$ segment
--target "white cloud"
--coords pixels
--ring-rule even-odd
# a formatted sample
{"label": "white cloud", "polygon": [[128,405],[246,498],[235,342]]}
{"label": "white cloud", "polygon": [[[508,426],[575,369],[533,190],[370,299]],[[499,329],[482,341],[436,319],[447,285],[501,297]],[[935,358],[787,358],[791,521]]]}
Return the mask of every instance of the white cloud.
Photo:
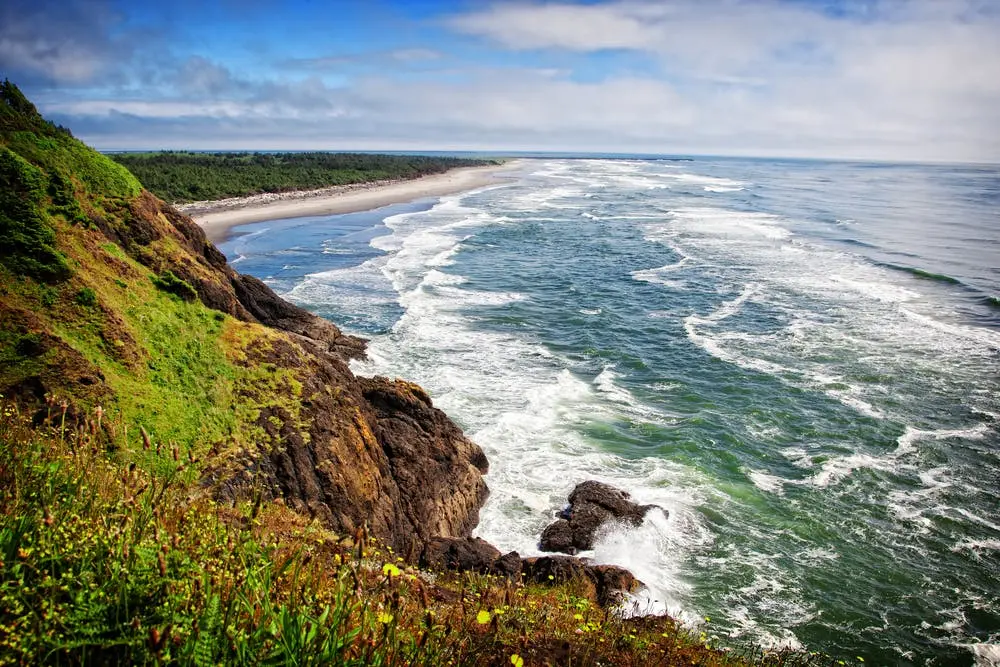
{"label": "white cloud", "polygon": [[[245,70],[237,77],[222,63],[194,56],[173,66],[172,86],[135,90],[126,101],[107,96],[50,103],[44,110],[59,112],[71,126],[84,125],[80,135],[106,147],[128,145],[124,129],[152,122],[163,145],[194,146],[201,140],[214,147],[343,148],[618,150],[641,152],[742,154],[1000,162],[1000,15],[990,3],[971,0],[889,0],[849,5],[853,13],[834,17],[806,4],[774,0],[676,0],[672,2],[612,1],[599,4],[499,4],[443,20],[446,26],[473,38],[472,48],[483,60],[459,60],[446,38],[433,46],[380,51],[379,66],[360,69],[331,85],[320,70],[349,63],[341,57],[285,60],[318,76],[282,75],[269,80]],[[422,62],[419,72],[401,65]]]}
{"label": "white cloud", "polygon": [[[742,143],[776,150],[794,144],[798,153],[825,151],[870,156],[1000,160],[1000,21],[988,3],[957,0],[874,2],[849,6],[855,13],[835,16],[804,5],[770,0],[747,2],[738,0],[647,2],[625,1],[580,7],[567,3],[497,5],[448,19],[448,26],[514,50],[596,52],[617,48],[647,56],[687,107],[694,107],[703,122],[688,129],[696,136],[732,135],[734,150]],[[669,145],[681,138],[650,133]],[[618,99],[624,107],[633,104],[627,95]]]}

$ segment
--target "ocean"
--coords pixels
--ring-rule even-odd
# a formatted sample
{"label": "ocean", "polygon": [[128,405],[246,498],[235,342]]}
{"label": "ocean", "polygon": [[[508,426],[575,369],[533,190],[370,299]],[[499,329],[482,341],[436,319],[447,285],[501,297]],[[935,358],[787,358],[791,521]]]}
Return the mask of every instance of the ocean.
{"label": "ocean", "polygon": [[239,271],[259,276],[285,297],[370,340],[369,361],[353,364],[354,371],[415,380],[487,452],[491,493],[476,533],[504,550],[536,555],[538,537],[577,482],[597,478],[629,491],[638,502],[660,505],[639,528],[608,530],[588,557],[627,567],[649,586],[634,602],[635,612],[669,612],[728,645],[788,646],[874,664],[969,665],[1000,655],[1000,325],[1000,167],[699,158],[690,160],[541,159],[525,161],[509,180],[477,191],[356,214],[274,221],[244,226],[222,248]]}

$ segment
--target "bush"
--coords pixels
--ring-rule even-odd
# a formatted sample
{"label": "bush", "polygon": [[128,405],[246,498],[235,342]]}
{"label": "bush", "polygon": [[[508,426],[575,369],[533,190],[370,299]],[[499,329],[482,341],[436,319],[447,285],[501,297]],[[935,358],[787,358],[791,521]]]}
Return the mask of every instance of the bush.
{"label": "bush", "polygon": [[151,278],[154,285],[164,291],[177,296],[186,301],[194,301],[197,297],[197,292],[190,284],[177,276],[171,270],[166,270],[159,275]]}
{"label": "bush", "polygon": [[83,288],[75,295],[74,300],[78,305],[85,307],[94,307],[97,303],[97,299],[95,291],[88,287],[87,288]]}
{"label": "bush", "polygon": [[6,147],[0,146],[0,262],[17,275],[26,275],[45,281],[64,279],[69,276],[70,270],[65,257],[55,249],[55,232],[47,222],[40,206],[46,192],[46,178],[42,171]]}
{"label": "bush", "polygon": [[48,286],[43,286],[40,299],[42,305],[47,308],[54,306],[58,298],[58,290]]}

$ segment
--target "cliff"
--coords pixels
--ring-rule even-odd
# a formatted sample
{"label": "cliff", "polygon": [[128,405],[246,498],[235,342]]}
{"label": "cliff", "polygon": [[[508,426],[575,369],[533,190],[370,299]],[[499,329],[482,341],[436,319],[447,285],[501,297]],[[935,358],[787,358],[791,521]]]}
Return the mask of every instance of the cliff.
{"label": "cliff", "polygon": [[431,401],[419,387],[403,381],[354,377],[345,362],[364,353],[364,341],[343,334],[335,325],[281,299],[259,279],[237,273],[192,220],[147,192],[125,168],[85,146],[64,129],[45,121],[14,85],[0,84],[0,393],[43,415],[64,399],[69,420],[99,407],[130,433],[132,442],[149,439],[143,462],[152,472],[176,469],[199,480],[202,492],[232,503],[251,498],[279,501],[339,532],[351,534],[363,526],[401,553],[416,553],[430,537],[466,537],[475,526],[487,489],[482,477],[488,466],[484,455]]}

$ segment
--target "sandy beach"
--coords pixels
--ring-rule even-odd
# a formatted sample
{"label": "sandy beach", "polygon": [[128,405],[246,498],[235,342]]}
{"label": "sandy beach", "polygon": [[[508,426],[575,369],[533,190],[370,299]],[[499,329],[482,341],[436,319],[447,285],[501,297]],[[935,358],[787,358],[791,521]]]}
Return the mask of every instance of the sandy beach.
{"label": "sandy beach", "polygon": [[502,182],[504,174],[517,167],[520,161],[512,160],[498,166],[460,168],[411,180],[388,181],[333,187],[317,190],[267,194],[182,205],[177,208],[191,216],[204,229],[210,241],[217,243],[226,239],[233,227],[249,223],[289,218],[358,212],[428,197],[457,193]]}

